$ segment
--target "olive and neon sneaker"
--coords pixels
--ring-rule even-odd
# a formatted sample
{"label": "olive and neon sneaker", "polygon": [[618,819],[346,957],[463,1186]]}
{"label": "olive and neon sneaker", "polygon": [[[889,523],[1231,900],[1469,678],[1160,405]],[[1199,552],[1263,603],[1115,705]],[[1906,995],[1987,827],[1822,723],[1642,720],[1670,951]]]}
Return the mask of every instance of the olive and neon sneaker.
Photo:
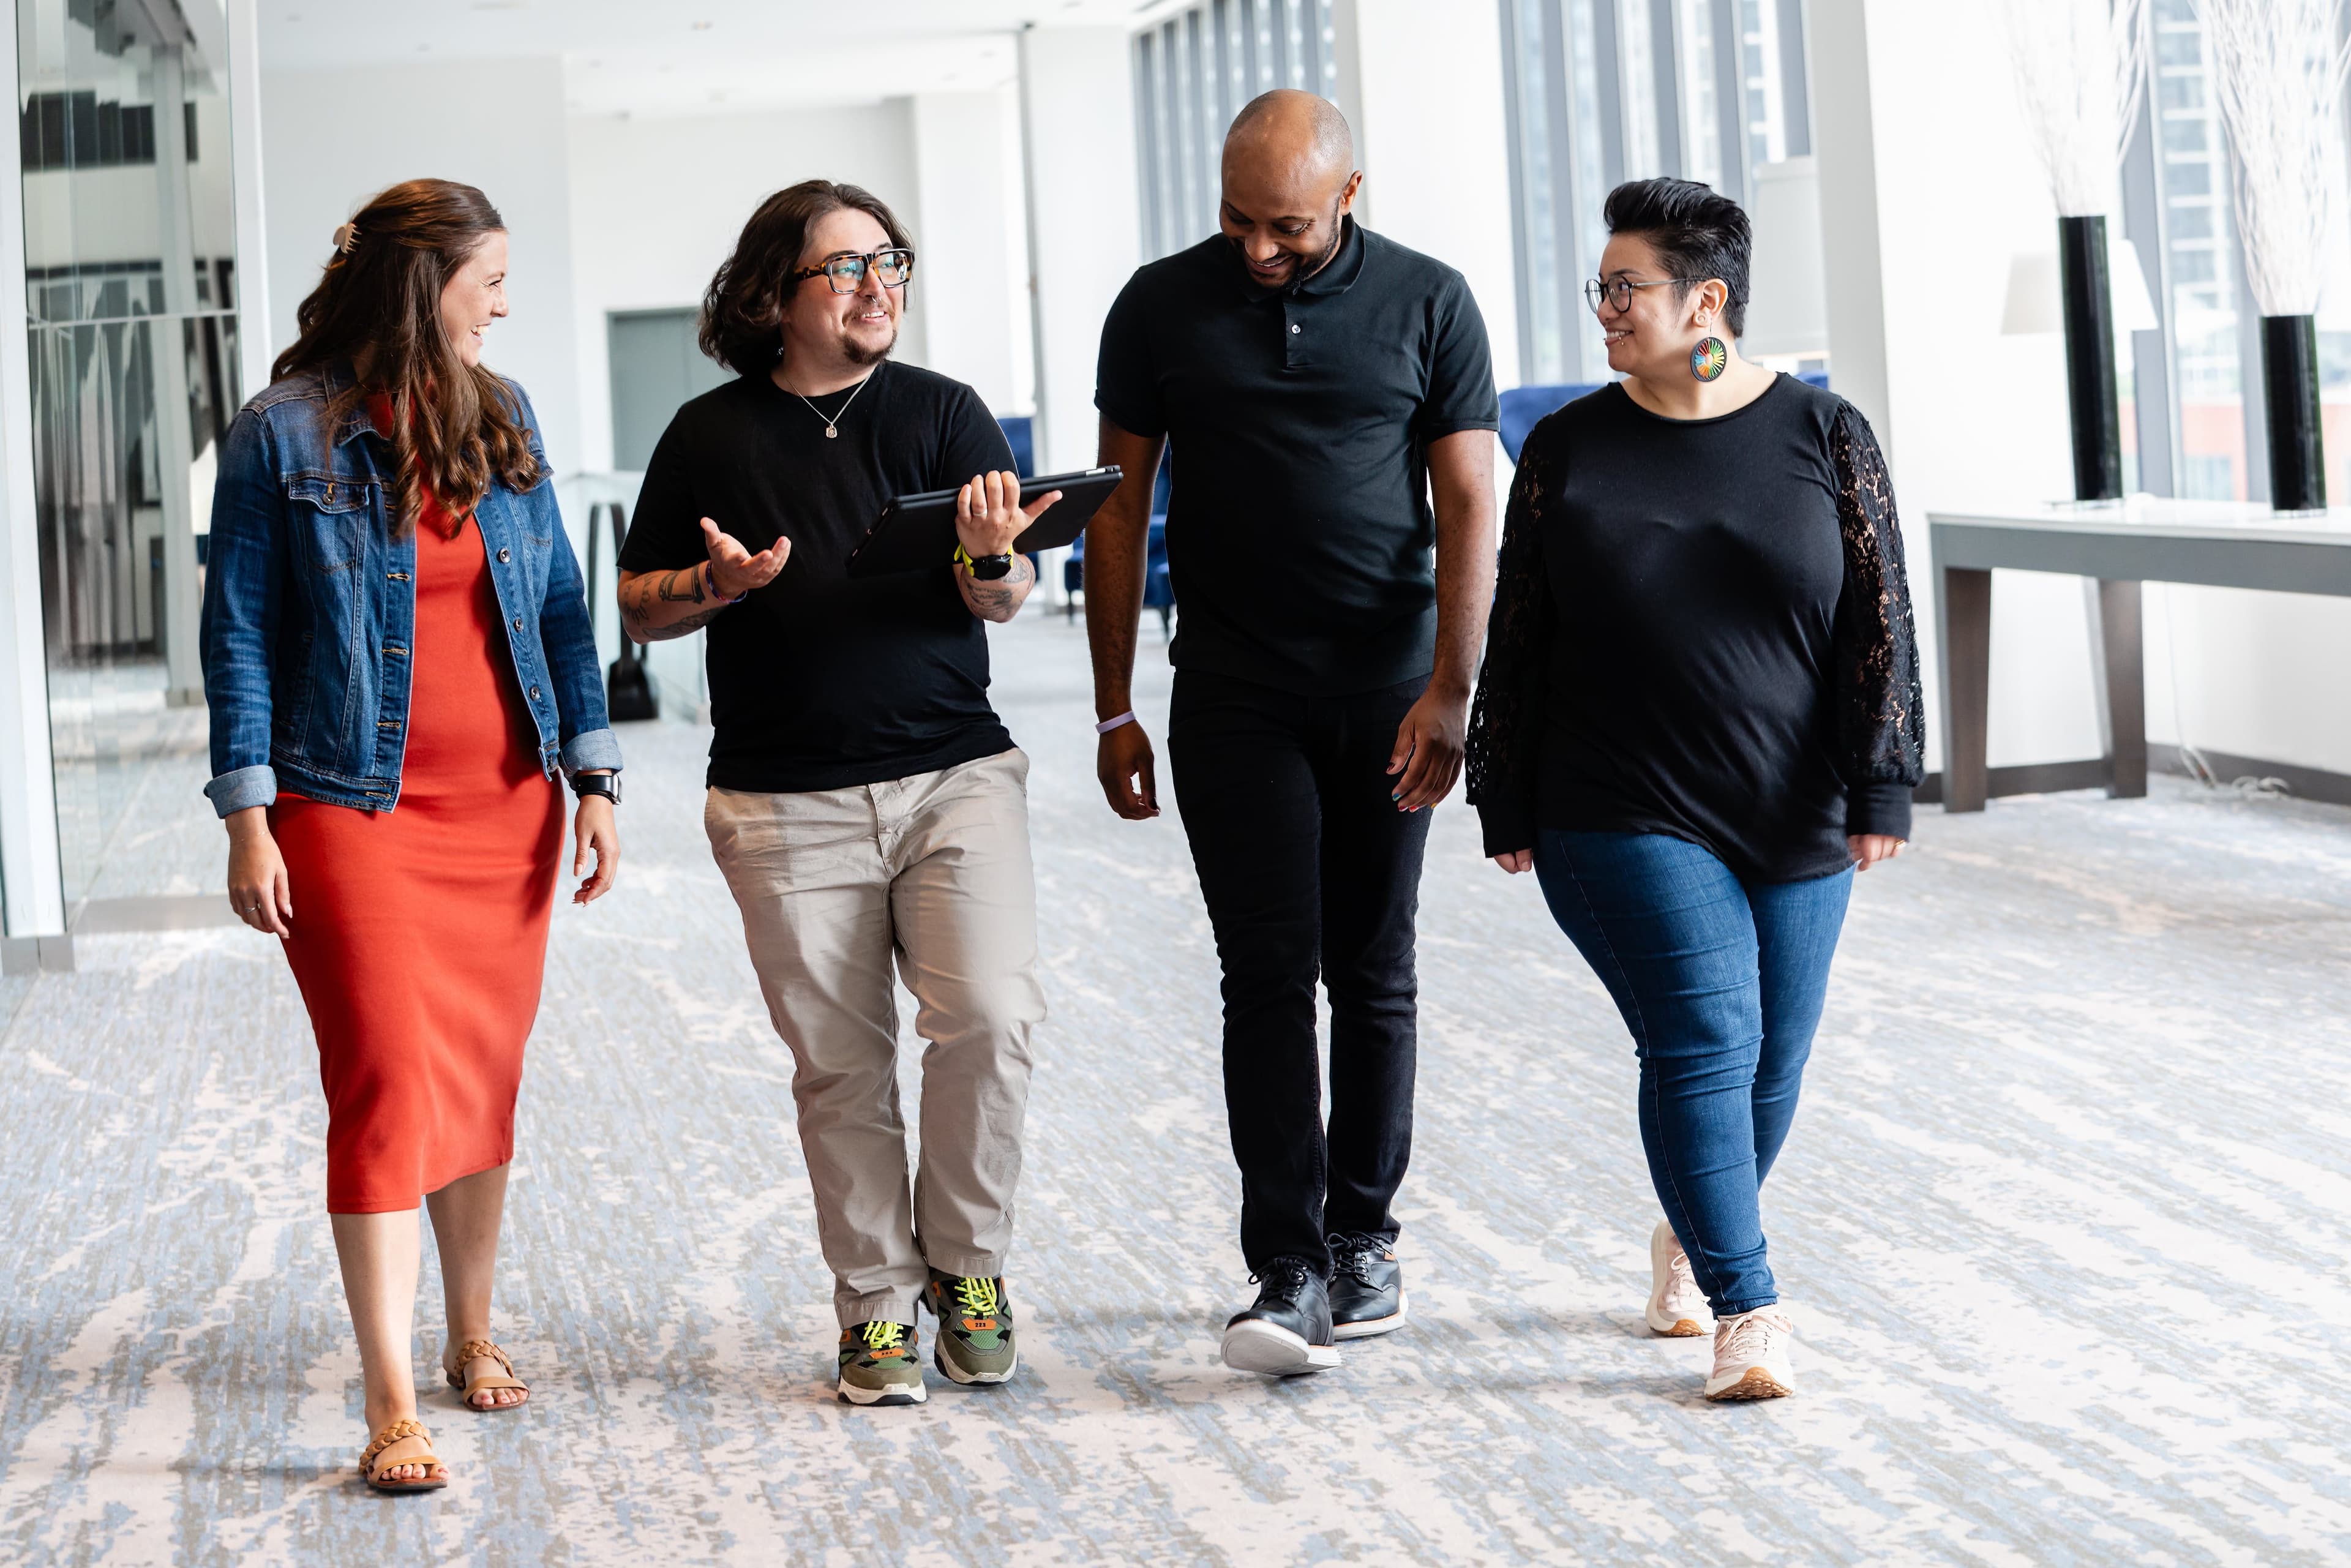
{"label": "olive and neon sneaker", "polygon": [[914,1326],[877,1320],[844,1331],[840,1341],[837,1397],[842,1402],[864,1406],[913,1405],[924,1402],[927,1395],[918,1354],[918,1337]]}
{"label": "olive and neon sneaker", "polygon": [[947,1275],[933,1269],[925,1300],[940,1322],[933,1357],[941,1373],[959,1385],[993,1385],[1007,1382],[1017,1369],[1019,1358],[1013,1318],[1002,1279]]}

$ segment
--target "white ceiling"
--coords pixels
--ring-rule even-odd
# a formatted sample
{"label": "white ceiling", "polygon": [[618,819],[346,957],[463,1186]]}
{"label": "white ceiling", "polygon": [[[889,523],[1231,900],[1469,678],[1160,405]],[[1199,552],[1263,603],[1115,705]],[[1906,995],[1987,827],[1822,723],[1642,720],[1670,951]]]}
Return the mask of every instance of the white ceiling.
{"label": "white ceiling", "polygon": [[1025,24],[1136,26],[1177,0],[258,0],[263,67],[271,70],[554,56],[564,61],[568,102],[580,114],[674,115],[862,101],[921,91],[988,89],[1009,84],[1018,71],[1012,35]]}

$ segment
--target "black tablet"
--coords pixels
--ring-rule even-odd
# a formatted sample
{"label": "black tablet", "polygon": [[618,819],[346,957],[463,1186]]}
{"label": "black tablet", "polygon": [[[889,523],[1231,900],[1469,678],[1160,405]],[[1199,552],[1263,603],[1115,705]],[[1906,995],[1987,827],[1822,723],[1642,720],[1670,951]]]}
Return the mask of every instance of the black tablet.
{"label": "black tablet", "polygon": [[[895,497],[890,502],[846,561],[847,576],[863,578],[947,566],[958,546],[955,525],[958,487]],[[1030,497],[1059,489],[1063,497],[1036,518],[1016,542],[1015,551],[1025,553],[1068,545],[1077,539],[1094,513],[1123,482],[1123,469],[1115,465],[1067,474],[1029,477],[1022,480],[1022,495]]]}

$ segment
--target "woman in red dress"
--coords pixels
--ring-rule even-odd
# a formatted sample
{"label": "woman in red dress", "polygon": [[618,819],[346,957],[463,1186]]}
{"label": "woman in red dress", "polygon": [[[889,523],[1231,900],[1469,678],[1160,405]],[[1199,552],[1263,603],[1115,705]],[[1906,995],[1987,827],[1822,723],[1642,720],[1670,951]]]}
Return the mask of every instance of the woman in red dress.
{"label": "woman in red dress", "polygon": [[517,1408],[529,1393],[489,1333],[492,1287],[525,1041],[537,1011],[564,831],[559,769],[580,789],[573,873],[596,863],[573,901],[601,897],[618,869],[613,812],[619,757],[604,712],[590,624],[526,397],[480,365],[483,329],[505,314],[506,236],[495,209],[472,187],[420,180],[386,190],[343,229],[319,287],[299,308],[300,336],[225,444],[204,628],[215,778],[206,789],[230,829],[230,894],[246,923],[279,936],[314,1024],[328,1107],[327,1200],[364,1370],[369,1444],[361,1473],[379,1490],[433,1490],[448,1479],[417,1416],[408,1344],[420,1262],[419,1198],[429,1206],[443,1268],[449,1322],[443,1372],[475,1411]]}

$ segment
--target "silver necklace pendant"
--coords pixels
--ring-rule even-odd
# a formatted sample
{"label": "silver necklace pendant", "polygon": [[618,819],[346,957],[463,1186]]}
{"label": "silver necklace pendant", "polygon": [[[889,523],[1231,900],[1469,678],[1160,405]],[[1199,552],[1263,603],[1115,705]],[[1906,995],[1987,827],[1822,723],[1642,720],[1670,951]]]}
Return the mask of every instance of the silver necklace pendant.
{"label": "silver necklace pendant", "polygon": [[825,435],[827,439],[838,439],[837,420],[845,414],[872,378],[875,371],[869,371],[867,376],[858,383],[844,402],[842,407],[835,415],[828,417],[807,397],[795,392],[790,392],[810,409],[811,413],[825,423]]}

